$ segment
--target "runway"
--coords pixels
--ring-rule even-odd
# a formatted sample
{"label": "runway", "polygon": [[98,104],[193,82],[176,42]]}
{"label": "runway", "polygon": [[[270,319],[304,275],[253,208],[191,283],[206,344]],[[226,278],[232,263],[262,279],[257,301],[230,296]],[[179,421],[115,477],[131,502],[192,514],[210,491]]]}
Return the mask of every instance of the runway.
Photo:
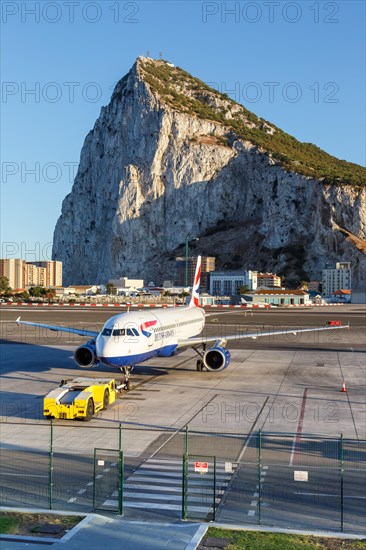
{"label": "runway", "polygon": [[[228,369],[218,373],[207,372],[197,373],[195,369],[196,354],[188,349],[171,358],[155,358],[135,368],[133,374],[134,390],[123,396],[113,408],[100,414],[91,424],[129,422],[144,426],[181,427],[197,408],[210,399],[210,405],[202,415],[194,419],[194,425],[207,429],[212,425],[223,429],[246,432],[251,428],[255,417],[267,397],[267,403],[256,423],[256,429],[287,432],[297,430],[301,414],[301,430],[305,433],[343,433],[361,439],[366,437],[362,406],[365,394],[366,321],[364,306],[343,306],[339,308],[295,311],[231,312],[208,317],[205,333],[220,336],[287,327],[300,327],[323,326],[327,320],[335,318],[345,324],[350,323],[350,330],[317,332],[264,337],[230,342],[232,360]],[[2,396],[1,419],[6,420],[35,420],[43,422],[42,398],[63,379],[79,376],[117,375],[114,371],[98,364],[92,369],[80,369],[72,360],[73,350],[85,341],[86,337],[27,326],[17,326],[14,320],[20,316],[25,320],[98,330],[111,315],[110,311],[76,308],[51,310],[46,308],[29,309],[21,308],[1,310],[1,388]],[[348,391],[345,395],[340,394],[343,378],[346,382]]]}
{"label": "runway", "polygon": [[[260,430],[266,434],[292,434],[282,437],[280,446],[271,444],[263,464],[268,467],[263,479],[263,514],[273,521],[299,523],[300,503],[307,506],[310,525],[326,500],[328,521],[336,526],[339,519],[339,478],[318,468],[321,455],[330,469],[338,472],[338,439],[341,434],[362,446],[366,437],[365,414],[365,311],[362,306],[296,311],[230,312],[208,318],[207,333],[223,335],[270,326],[323,326],[326,320],[339,319],[344,323],[350,322],[351,328],[330,333],[310,333],[289,337],[276,337],[230,343],[232,358],[229,368],[219,373],[197,372],[195,368],[196,356],[192,350],[185,350],[172,358],[155,358],[137,367],[132,376],[134,389],[122,396],[114,406],[102,412],[89,423],[61,421],[55,423],[54,436],[56,502],[63,507],[81,510],[91,506],[93,479],[93,448],[118,449],[120,423],[122,427],[122,447],[125,453],[127,490],[126,507],[143,517],[151,517],[157,514],[178,517],[176,498],[166,499],[167,494],[180,494],[181,470],[172,477],[165,475],[169,461],[180,460],[184,450],[184,434],[178,432],[188,423],[191,434],[189,444],[192,455],[216,456],[221,469],[227,461],[243,465],[222,484],[226,504],[219,509],[224,521],[235,521],[244,514],[248,521],[258,520],[257,465],[255,435]],[[81,370],[72,360],[73,349],[86,340],[76,336],[17,326],[13,321],[20,315],[25,320],[95,329],[100,327],[111,314],[110,310],[44,309],[9,308],[1,312],[1,373],[2,493],[4,502],[33,501],[32,505],[47,504],[49,424],[43,417],[43,397],[63,379],[79,376],[114,376],[114,372],[103,367]],[[348,518],[363,510],[360,489],[363,485],[365,469],[360,469],[349,478],[353,498],[347,500]],[[304,489],[293,483],[293,470],[304,468],[304,453],[312,457],[306,467],[314,470],[310,481]],[[309,434],[331,438],[328,447],[308,447]],[[160,463],[155,477],[139,468],[150,456]],[[103,471],[101,480],[108,478],[106,502],[116,505],[115,486]],[[279,487],[288,487],[289,494],[278,493]],[[341,393],[343,379],[347,386],[347,392]],[[22,460],[23,451],[27,457],[26,466]]]}

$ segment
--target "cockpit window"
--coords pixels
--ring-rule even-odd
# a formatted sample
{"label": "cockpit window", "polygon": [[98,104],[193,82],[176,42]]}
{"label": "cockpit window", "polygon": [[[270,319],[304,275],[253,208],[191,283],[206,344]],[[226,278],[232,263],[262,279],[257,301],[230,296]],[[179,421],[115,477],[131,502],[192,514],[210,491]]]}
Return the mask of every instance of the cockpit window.
{"label": "cockpit window", "polygon": [[122,329],[118,329],[104,328],[102,332],[102,336],[126,336],[124,335],[131,336],[139,336],[139,333],[137,329],[132,327],[133,328]]}
{"label": "cockpit window", "polygon": [[113,336],[125,336],[125,329],[114,329],[113,332]]}

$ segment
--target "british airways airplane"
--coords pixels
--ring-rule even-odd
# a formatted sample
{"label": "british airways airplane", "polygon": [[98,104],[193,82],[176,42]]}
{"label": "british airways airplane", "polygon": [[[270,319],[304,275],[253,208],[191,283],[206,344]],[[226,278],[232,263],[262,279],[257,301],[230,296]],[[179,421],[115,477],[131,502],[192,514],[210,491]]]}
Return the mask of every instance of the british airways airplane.
{"label": "british airways airplane", "polygon": [[[131,387],[129,377],[134,366],[154,357],[172,357],[178,349],[190,347],[199,355],[196,366],[198,371],[204,370],[218,372],[228,368],[230,361],[230,352],[227,348],[227,340],[238,340],[245,338],[255,339],[261,336],[269,336],[284,334],[350,328],[346,326],[341,326],[339,321],[330,322],[330,326],[315,328],[273,330],[269,332],[259,331],[251,333],[229,335],[224,338],[219,336],[197,337],[202,331],[205,325],[205,311],[198,306],[201,266],[201,256],[198,256],[190,303],[186,306],[178,308],[155,311],[137,311],[118,314],[108,319],[103,328],[100,332],[22,321],[19,317],[16,321],[18,325],[30,325],[55,331],[62,331],[92,338],[77,349],[74,354],[74,359],[78,366],[89,369],[99,363],[124,371],[127,389]],[[213,345],[206,349],[210,341]]]}

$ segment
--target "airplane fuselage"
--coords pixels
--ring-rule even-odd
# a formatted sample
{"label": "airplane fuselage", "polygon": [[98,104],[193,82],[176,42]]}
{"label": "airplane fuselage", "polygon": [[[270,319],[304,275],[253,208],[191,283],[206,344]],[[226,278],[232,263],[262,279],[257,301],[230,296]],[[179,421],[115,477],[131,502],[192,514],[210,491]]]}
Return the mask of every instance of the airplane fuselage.
{"label": "airplane fuselage", "polygon": [[157,311],[136,311],[119,314],[110,318],[105,324],[102,330],[97,337],[95,343],[97,357],[104,364],[110,367],[119,367],[132,366],[155,356],[167,357],[173,355],[178,345],[178,341],[187,339],[201,333],[205,323],[205,314],[202,309],[195,307],[183,307],[171,309],[165,309]]}

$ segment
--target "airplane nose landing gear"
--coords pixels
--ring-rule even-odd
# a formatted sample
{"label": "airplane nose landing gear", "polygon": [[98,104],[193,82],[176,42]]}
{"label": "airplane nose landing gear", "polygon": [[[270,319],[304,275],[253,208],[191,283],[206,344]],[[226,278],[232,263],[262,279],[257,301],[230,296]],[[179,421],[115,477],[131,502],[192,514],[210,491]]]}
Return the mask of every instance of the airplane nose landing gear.
{"label": "airplane nose landing gear", "polygon": [[124,373],[124,380],[121,381],[120,388],[129,391],[133,389],[132,383],[129,378],[132,372],[133,366],[127,366],[125,367],[120,367],[119,370]]}

